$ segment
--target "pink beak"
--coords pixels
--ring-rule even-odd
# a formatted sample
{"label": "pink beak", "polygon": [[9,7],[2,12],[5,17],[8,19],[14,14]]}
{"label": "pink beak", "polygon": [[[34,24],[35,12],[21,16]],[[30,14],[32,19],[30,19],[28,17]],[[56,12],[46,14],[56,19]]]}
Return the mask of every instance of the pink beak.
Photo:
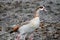
{"label": "pink beak", "polygon": [[44,6],[43,9],[43,10],[47,12],[47,10]]}

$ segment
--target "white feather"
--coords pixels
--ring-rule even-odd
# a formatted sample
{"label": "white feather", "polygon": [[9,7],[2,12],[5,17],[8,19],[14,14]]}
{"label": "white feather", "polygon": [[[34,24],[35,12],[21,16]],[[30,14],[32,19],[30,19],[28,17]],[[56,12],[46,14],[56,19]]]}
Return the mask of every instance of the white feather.
{"label": "white feather", "polygon": [[30,22],[29,24],[24,25],[19,28],[19,32],[22,33],[26,33],[27,32],[28,33],[33,31],[37,28],[39,27],[39,23],[40,23],[39,17],[35,17],[37,18],[33,18]]}
{"label": "white feather", "polygon": [[[35,17],[37,18],[33,18],[28,24],[21,26],[18,30],[20,33],[20,37],[21,35],[20,39],[24,39],[25,40],[25,38],[28,34],[33,32],[35,29],[39,27],[39,23],[40,23],[39,17]],[[27,35],[26,36],[26,34],[27,34]]]}

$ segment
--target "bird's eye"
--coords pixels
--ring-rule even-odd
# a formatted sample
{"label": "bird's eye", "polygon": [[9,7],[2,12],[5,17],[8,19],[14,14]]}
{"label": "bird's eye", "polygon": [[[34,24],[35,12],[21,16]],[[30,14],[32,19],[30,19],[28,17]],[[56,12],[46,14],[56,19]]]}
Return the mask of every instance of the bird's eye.
{"label": "bird's eye", "polygon": [[44,7],[42,6],[38,7],[42,9]]}

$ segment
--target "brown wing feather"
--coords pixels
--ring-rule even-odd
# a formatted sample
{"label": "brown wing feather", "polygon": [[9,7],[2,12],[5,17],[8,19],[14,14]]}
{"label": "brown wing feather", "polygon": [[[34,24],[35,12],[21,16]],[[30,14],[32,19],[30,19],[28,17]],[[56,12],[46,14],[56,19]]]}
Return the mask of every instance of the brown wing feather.
{"label": "brown wing feather", "polygon": [[21,26],[28,24],[30,21],[26,21],[26,22],[21,23]]}
{"label": "brown wing feather", "polygon": [[17,24],[16,26],[12,28],[14,32],[18,30],[20,26]]}
{"label": "brown wing feather", "polygon": [[21,26],[19,25],[18,24],[14,27],[12,28],[14,32],[15,32],[22,26],[29,23],[29,21],[28,21],[21,23]]}

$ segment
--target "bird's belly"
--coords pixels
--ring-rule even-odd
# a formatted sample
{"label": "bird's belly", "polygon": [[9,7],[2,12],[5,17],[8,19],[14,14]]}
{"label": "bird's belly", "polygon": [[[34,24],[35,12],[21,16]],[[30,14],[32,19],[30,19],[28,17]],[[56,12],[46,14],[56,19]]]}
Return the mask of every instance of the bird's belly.
{"label": "bird's belly", "polygon": [[25,31],[30,33],[34,31],[35,29],[36,28],[28,27],[30,28],[26,29],[27,30]]}
{"label": "bird's belly", "polygon": [[34,31],[36,29],[31,27],[25,27],[27,28],[22,31],[29,33],[30,33]]}
{"label": "bird's belly", "polygon": [[29,33],[33,32],[36,28],[35,27],[31,27],[31,26],[26,25],[24,26],[19,29],[20,33]]}

